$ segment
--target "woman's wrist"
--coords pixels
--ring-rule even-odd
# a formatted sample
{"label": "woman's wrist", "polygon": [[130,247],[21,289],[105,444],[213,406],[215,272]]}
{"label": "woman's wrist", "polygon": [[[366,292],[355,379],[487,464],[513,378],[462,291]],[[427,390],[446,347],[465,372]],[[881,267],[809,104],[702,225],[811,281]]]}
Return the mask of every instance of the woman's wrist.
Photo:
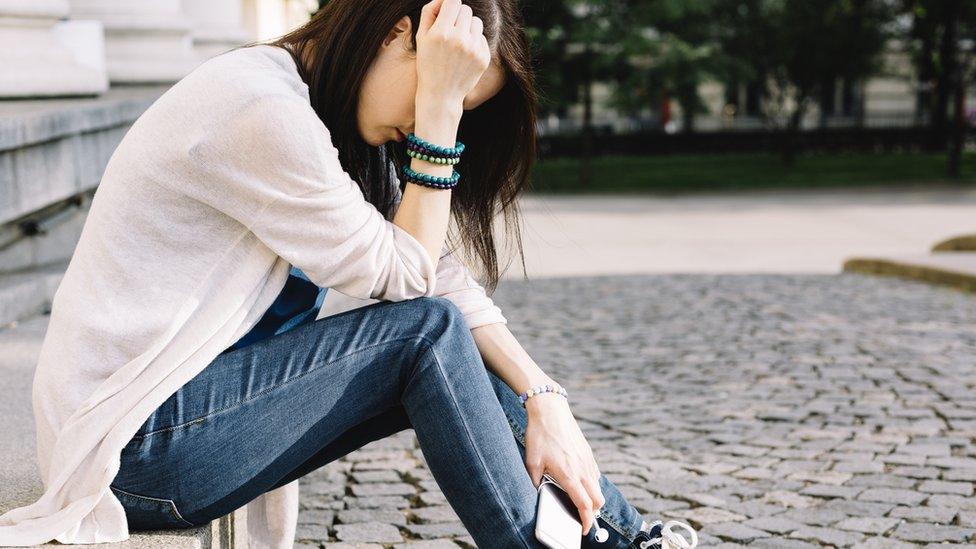
{"label": "woman's wrist", "polygon": [[538,370],[538,375],[530,375],[524,381],[517,384],[519,397],[526,409],[531,413],[547,411],[560,407],[567,407],[568,399],[562,386],[550,377]]}
{"label": "woman's wrist", "polygon": [[[452,95],[441,93],[432,93],[418,92],[416,96],[415,109],[415,113],[418,121],[422,118],[436,119],[442,117],[459,123],[463,113],[463,106],[464,96],[456,97]],[[448,146],[453,146],[453,142],[445,145]]]}
{"label": "woman's wrist", "polygon": [[[458,129],[460,122],[460,114],[456,114],[448,107],[435,108],[418,105],[417,107],[414,134],[424,140],[434,144],[449,147],[455,146]],[[454,165],[430,163],[414,157],[411,161],[410,168],[417,172],[439,177],[450,177],[454,171]]]}
{"label": "woman's wrist", "polygon": [[555,411],[568,411],[570,407],[567,398],[560,394],[548,392],[550,393],[541,393],[527,399],[524,404],[527,412],[529,416],[539,416],[549,414]]}
{"label": "woman's wrist", "polygon": [[522,363],[523,367],[514,380],[513,389],[517,394],[523,394],[531,388],[546,385],[560,385],[533,362]]}
{"label": "woman's wrist", "polygon": [[431,101],[417,104],[415,108],[415,114],[416,118],[414,132],[418,136],[429,142],[446,147],[455,147],[458,130],[463,113],[463,109],[460,104],[455,105],[454,102],[447,101],[439,103]]}

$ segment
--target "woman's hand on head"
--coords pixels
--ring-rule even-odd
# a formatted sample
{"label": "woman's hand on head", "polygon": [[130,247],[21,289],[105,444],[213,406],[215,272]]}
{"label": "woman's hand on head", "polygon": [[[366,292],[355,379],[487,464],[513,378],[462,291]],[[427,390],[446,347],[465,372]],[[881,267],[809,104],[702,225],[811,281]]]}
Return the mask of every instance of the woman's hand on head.
{"label": "woman's hand on head", "polygon": [[599,482],[600,472],[590,447],[576,421],[565,398],[555,393],[543,393],[527,399],[526,404],[528,418],[525,436],[526,468],[536,488],[541,484],[543,473],[547,473],[568,493],[578,510],[585,535],[594,524],[597,511],[604,505],[605,501]]}
{"label": "woman's hand on head", "polygon": [[490,48],[483,33],[483,22],[479,17],[473,16],[471,8],[457,0],[433,0],[422,7],[420,22],[417,31],[417,104],[447,105],[461,110],[465,96],[475,87],[490,64],[491,58]]}

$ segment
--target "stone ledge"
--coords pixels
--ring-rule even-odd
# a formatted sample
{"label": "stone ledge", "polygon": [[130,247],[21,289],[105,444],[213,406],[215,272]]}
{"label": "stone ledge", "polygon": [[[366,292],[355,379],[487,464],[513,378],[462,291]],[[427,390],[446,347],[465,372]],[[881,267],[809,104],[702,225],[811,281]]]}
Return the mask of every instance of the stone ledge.
{"label": "stone ledge", "polygon": [[843,263],[843,271],[897,277],[923,281],[957,288],[967,291],[976,292],[976,252],[939,252],[912,256],[902,256],[886,258],[850,258]]}
{"label": "stone ledge", "polygon": [[28,270],[55,263],[67,263],[73,255],[85,223],[95,189],[26,217],[6,225],[0,225],[0,276],[11,272]]}
{"label": "stone ledge", "polygon": [[[130,533],[129,539],[123,542],[92,545],[85,545],[82,547],[95,547],[109,549],[229,549],[247,546],[239,539],[235,540],[234,536],[235,528],[235,517],[230,515],[214,521],[205,527],[181,530],[144,531]],[[59,543],[48,543],[29,547],[58,548],[63,548],[67,546]]]}
{"label": "stone ledge", "polygon": [[[49,316],[35,316],[6,329],[0,329],[0,390],[10,398],[0,399],[0,469],[0,485],[5,486],[0,492],[0,514],[10,509],[34,502],[43,492],[36,464],[34,423],[30,403],[33,373],[49,320]],[[115,544],[98,544],[96,547],[136,549],[174,548],[179,549],[226,549],[246,546],[245,540],[246,528],[242,511],[213,522],[205,527],[183,530],[133,532],[127,541]],[[66,547],[60,544],[51,543],[42,547]]]}
{"label": "stone ledge", "polygon": [[11,100],[0,101],[0,224],[5,224],[45,207],[94,188],[98,185],[108,161],[130,126],[168,87],[115,87],[101,97],[84,99]]}
{"label": "stone ledge", "polygon": [[4,274],[0,274],[0,328],[10,323],[49,311],[54,295],[67,267],[67,261],[38,268]]}
{"label": "stone ledge", "polygon": [[75,134],[85,133],[110,127],[130,124],[144,112],[170,86],[124,86],[111,88],[107,93],[93,98],[38,99],[8,100],[0,101],[0,152],[45,142]]}

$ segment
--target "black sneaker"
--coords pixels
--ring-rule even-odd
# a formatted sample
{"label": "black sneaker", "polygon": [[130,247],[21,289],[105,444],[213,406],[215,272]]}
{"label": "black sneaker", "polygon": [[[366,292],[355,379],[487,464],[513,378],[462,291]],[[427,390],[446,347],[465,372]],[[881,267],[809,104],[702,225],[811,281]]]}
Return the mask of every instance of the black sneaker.
{"label": "black sneaker", "polygon": [[[665,523],[657,521],[650,524],[646,530],[641,530],[631,544],[630,549],[694,549],[698,544],[698,537],[696,531],[687,524],[672,520]],[[690,534],[690,541],[680,534],[673,531],[673,527],[680,527]]]}

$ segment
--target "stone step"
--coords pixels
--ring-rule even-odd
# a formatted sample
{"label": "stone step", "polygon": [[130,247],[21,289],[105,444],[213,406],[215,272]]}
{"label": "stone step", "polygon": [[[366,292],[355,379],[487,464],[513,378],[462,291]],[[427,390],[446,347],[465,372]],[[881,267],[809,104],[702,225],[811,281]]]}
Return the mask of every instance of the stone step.
{"label": "stone step", "polygon": [[9,224],[0,227],[0,274],[29,269],[35,267],[69,260],[77,244],[90,208],[93,190]]}
{"label": "stone step", "polygon": [[[33,374],[49,319],[47,315],[32,317],[0,330],[0,391],[5,397],[0,400],[0,462],[0,483],[4,488],[0,493],[0,513],[35,501],[43,492],[36,466],[36,450],[34,425],[30,398]],[[240,518],[228,516],[200,528],[175,531],[147,532],[134,532],[127,542],[116,544],[101,544],[97,547],[137,549],[162,548],[193,549],[242,547],[244,526]],[[65,547],[59,544],[49,544],[42,547]]]}
{"label": "stone step", "polygon": [[48,312],[55,293],[67,267],[67,261],[59,263],[7,273],[0,274],[0,327],[29,317]]}
{"label": "stone step", "polygon": [[134,86],[115,88],[96,98],[18,100],[0,101],[0,226],[12,223],[39,210],[96,188],[109,159],[130,126],[168,87],[164,86]]}
{"label": "stone step", "polygon": [[926,253],[925,254],[893,256],[889,257],[857,257],[846,260],[843,265],[843,271],[892,276],[923,281],[955,287],[976,292],[976,252],[956,251]]}

